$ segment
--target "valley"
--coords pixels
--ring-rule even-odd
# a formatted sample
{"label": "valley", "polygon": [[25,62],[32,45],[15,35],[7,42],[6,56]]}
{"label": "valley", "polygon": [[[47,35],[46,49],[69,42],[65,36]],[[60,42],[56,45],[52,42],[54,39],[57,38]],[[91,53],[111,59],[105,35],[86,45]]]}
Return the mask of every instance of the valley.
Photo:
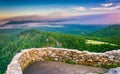
{"label": "valley", "polygon": [[115,46],[118,46],[115,44],[109,43],[100,41],[92,40],[87,40],[86,43],[89,44],[107,44]]}
{"label": "valley", "polygon": [[19,52],[23,49],[30,48],[34,48],[49,47],[66,48],[78,50],[82,51],[99,52],[103,52],[107,51],[120,49],[120,28],[119,30],[120,26],[119,25],[105,26],[97,26],[97,28],[94,27],[96,26],[82,26],[84,27],[80,26],[73,25],[71,26],[62,28],[51,28],[47,27],[35,28],[20,29],[22,28],[14,29],[0,29],[0,60],[2,60],[0,63],[0,72],[3,73],[6,71],[7,66],[11,60],[14,55]]}
{"label": "valley", "polygon": [[[29,70],[24,73],[23,72],[28,65],[32,64],[37,67],[32,66],[28,69],[32,69],[34,70],[34,74],[40,74],[38,67],[39,67],[45,70],[42,70],[42,74],[67,74],[86,74],[88,70],[88,74],[92,74],[93,73],[89,73],[91,71],[96,74],[103,74],[101,73],[110,74],[120,74],[120,0],[0,0],[0,74],[28,74],[32,72]],[[36,65],[37,61],[41,61],[41,65],[45,64],[47,65],[42,68],[41,67],[40,63],[37,64]],[[78,65],[80,65],[75,68],[71,67],[71,64]],[[42,61],[48,61],[48,63],[42,63]],[[96,68],[98,67],[102,68],[100,69]],[[70,69],[74,69],[76,71],[74,71]],[[60,67],[54,67],[56,66],[54,65],[58,66]],[[108,72],[104,72],[106,71],[106,68]],[[46,73],[45,73],[46,71],[50,71]],[[45,49],[46,50],[41,50],[41,49]],[[88,67],[88,66],[92,66],[93,67]],[[28,51],[31,50],[33,51]],[[65,52],[63,51],[66,50]],[[54,63],[57,62],[59,63]],[[49,65],[50,67],[47,66]],[[67,70],[66,72],[64,71]],[[55,72],[58,71],[57,73]],[[84,73],[79,73],[82,72]]]}

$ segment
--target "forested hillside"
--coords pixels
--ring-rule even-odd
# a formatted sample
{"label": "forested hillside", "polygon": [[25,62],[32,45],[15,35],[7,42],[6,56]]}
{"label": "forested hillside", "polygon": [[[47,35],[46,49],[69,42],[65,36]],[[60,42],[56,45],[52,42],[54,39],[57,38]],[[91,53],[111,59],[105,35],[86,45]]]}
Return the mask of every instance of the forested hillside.
{"label": "forested hillside", "polygon": [[86,44],[86,40],[83,36],[79,36],[66,34],[55,33],[49,32],[45,32],[37,30],[28,30],[23,32],[10,34],[8,33],[1,33],[0,36],[0,61],[1,59],[0,66],[0,72],[1,72],[0,74],[4,72],[5,72],[6,69],[13,56],[18,52],[19,52],[23,49],[35,48],[46,47],[60,47],[64,48],[77,49],[82,51],[85,50],[95,52],[103,52],[111,50],[118,49],[119,47],[120,46],[115,46],[107,44]]}
{"label": "forested hillside", "polygon": [[[73,24],[61,24],[59,25],[53,24],[49,25],[45,25],[38,27],[24,28],[10,28],[6,29],[8,28],[4,29],[5,28],[1,29],[0,30],[0,34],[3,33],[17,33],[30,29],[34,29],[50,32],[54,32],[67,34],[78,35],[85,35],[90,33],[93,32],[103,29],[109,26],[105,25],[87,25]],[[18,24],[19,23],[23,23],[28,21],[14,22],[16,21],[12,22],[12,21],[8,23],[10,23],[14,25]],[[0,25],[0,27],[4,26],[2,25]],[[3,25],[8,25],[9,24],[5,24]]]}
{"label": "forested hillside", "polygon": [[82,49],[82,48],[85,44],[85,39],[81,37],[69,35],[60,34],[52,33],[45,32],[34,30],[30,30],[16,34],[6,34],[4,33],[0,35],[0,61],[1,59],[0,66],[0,72],[1,72],[0,74],[1,74],[6,71],[7,66],[11,60],[11,59],[16,53],[21,51],[23,49],[33,48],[48,47],[62,47],[69,48],[67,47],[72,48],[77,48]]}
{"label": "forested hillside", "polygon": [[101,30],[99,30],[95,32],[88,34],[91,36],[106,37],[113,37],[119,34],[120,34],[120,25],[114,25],[110,26]]}
{"label": "forested hillside", "polygon": [[106,28],[99,31],[98,31],[88,34],[88,37],[87,38],[101,41],[109,42],[115,44],[120,45],[120,25],[113,25],[111,26],[110,26]]}

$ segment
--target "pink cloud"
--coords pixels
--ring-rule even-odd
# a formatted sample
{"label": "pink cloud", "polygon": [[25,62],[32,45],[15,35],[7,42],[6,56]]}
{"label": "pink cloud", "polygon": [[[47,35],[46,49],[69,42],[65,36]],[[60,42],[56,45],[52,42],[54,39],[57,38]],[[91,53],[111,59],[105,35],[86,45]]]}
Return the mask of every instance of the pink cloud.
{"label": "pink cloud", "polygon": [[55,23],[56,24],[97,24],[95,25],[99,24],[103,25],[102,24],[104,25],[105,24],[111,25],[112,24],[120,24],[120,19],[119,21],[120,17],[120,13],[118,12],[115,13],[103,14],[89,15],[79,16],[73,17],[66,19],[66,21]]}
{"label": "pink cloud", "polygon": [[10,21],[5,20],[7,21],[0,20],[0,25],[2,25],[8,23]]}
{"label": "pink cloud", "polygon": [[110,18],[108,19],[109,23],[118,24],[119,23],[120,25],[120,12],[118,13],[113,13],[108,15],[107,18]]}
{"label": "pink cloud", "polygon": [[5,22],[7,20],[12,21],[24,21],[28,20],[37,21],[52,21],[58,19],[65,18],[69,17],[69,15],[65,15],[62,13],[52,13],[50,14],[49,14],[45,16],[32,15],[26,16],[18,16],[10,18],[4,19]]}

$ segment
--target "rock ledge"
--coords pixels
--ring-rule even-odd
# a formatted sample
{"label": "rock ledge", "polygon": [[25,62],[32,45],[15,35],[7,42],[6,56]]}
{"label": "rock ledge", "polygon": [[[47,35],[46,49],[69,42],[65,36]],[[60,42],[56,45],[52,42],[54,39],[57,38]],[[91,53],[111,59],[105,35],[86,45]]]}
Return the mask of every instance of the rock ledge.
{"label": "rock ledge", "polygon": [[[34,48],[22,50],[22,51],[14,56],[10,64],[8,65],[7,70],[7,74],[23,74],[22,72],[29,64],[34,62],[37,61],[46,61],[44,60],[50,61],[48,60],[52,61],[63,62],[74,64],[86,65],[97,66],[105,66],[120,65],[120,50],[116,50],[110,51],[103,53],[97,53],[85,51],[80,51],[72,49],[56,48],[48,47],[50,48]],[[116,68],[114,68],[109,70],[107,74],[120,74],[120,67]]]}

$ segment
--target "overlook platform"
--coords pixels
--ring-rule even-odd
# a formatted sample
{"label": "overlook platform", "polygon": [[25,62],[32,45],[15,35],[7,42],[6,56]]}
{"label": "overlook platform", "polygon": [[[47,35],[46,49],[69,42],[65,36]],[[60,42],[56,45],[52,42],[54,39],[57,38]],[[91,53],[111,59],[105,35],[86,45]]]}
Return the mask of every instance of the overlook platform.
{"label": "overlook platform", "polygon": [[76,65],[59,62],[47,61],[40,62],[42,61],[37,61],[39,62],[35,62],[30,65],[26,68],[25,69],[23,72],[23,74],[80,74],[95,73],[102,73],[102,74],[108,71],[107,70],[107,69],[100,68],[96,67],[85,66],[81,65]]}
{"label": "overlook platform", "polygon": [[[108,51],[103,53],[99,53],[84,51],[80,51],[73,49],[55,48],[53,48],[49,47],[51,48],[35,48],[22,50],[21,52],[15,55],[10,63],[7,68],[7,74],[87,74],[85,73],[90,74],[100,73],[109,74],[120,74],[120,50],[118,50]],[[108,71],[106,73],[106,69],[100,68],[97,67],[102,67],[106,68],[107,67],[112,68]],[[94,66],[93,67],[89,67],[84,65]],[[118,68],[114,68],[112,67],[116,67]],[[50,62],[51,60],[53,62]],[[47,62],[48,60],[49,62]],[[70,64],[67,64],[68,63]],[[72,64],[74,65],[71,65]],[[82,66],[83,65],[85,66]],[[35,72],[37,73],[34,73]]]}

